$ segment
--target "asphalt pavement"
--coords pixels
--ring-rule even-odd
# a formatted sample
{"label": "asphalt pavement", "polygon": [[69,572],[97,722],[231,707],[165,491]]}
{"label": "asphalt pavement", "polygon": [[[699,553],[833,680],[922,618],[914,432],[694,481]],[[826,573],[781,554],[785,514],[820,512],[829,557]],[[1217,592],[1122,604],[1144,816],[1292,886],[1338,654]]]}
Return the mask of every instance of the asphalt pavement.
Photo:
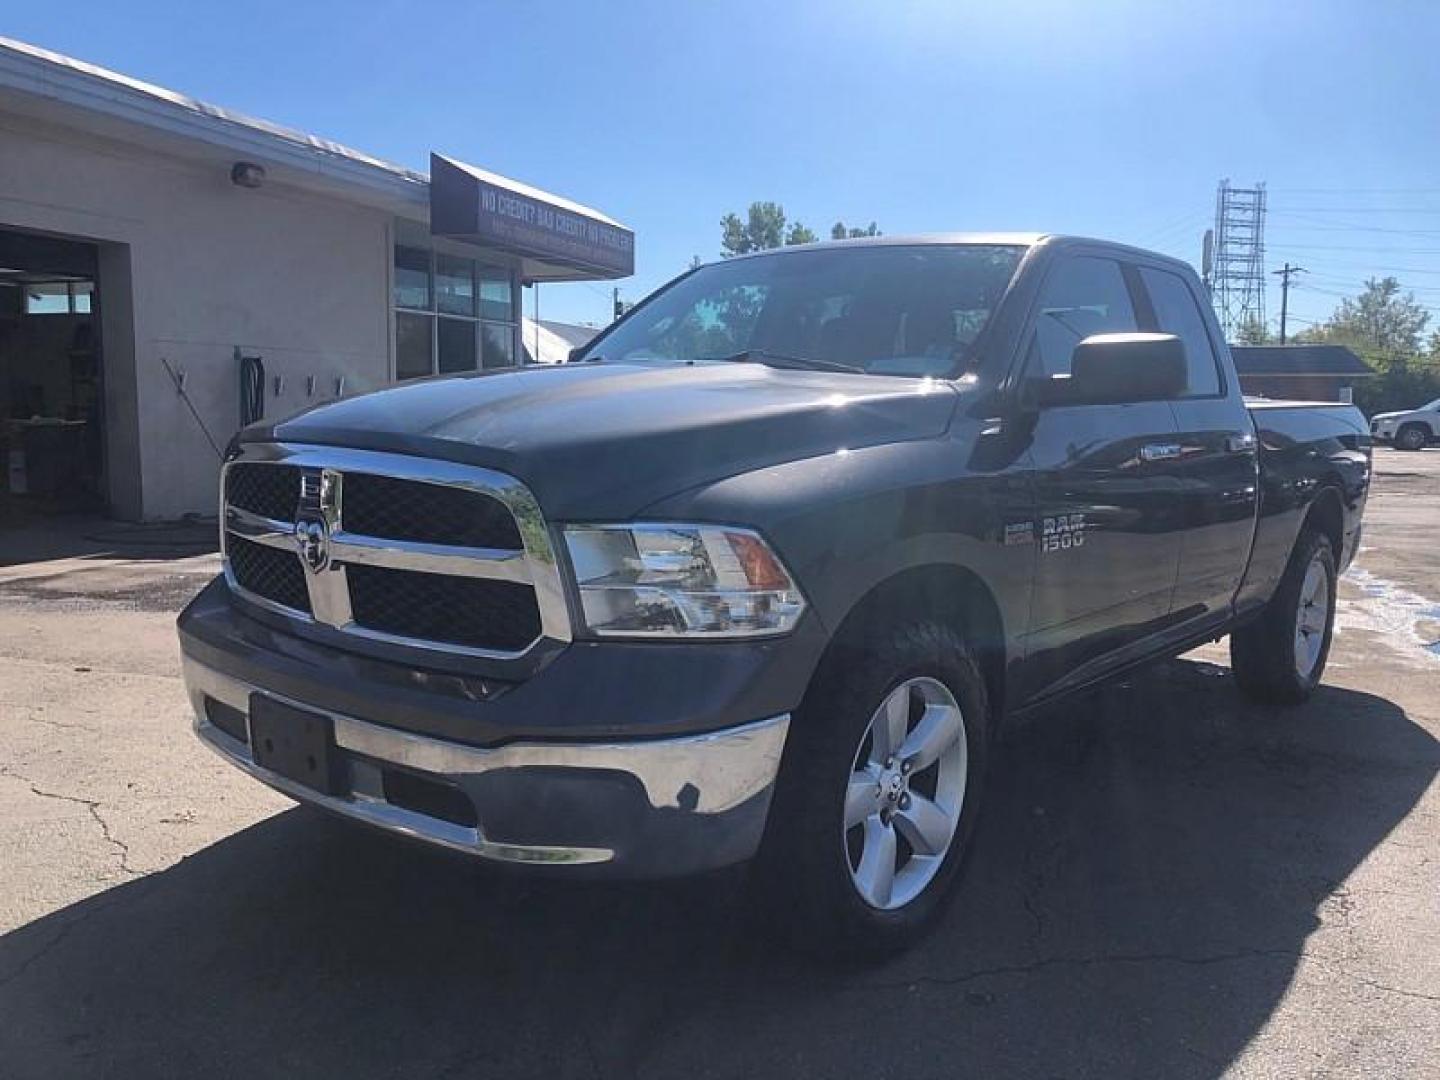
{"label": "asphalt pavement", "polygon": [[818,964],[773,947],[748,913],[743,873],[660,885],[598,886],[498,873],[301,810],[220,762],[190,736],[173,633],[173,613],[217,568],[191,539],[108,534],[54,550],[30,537],[0,537],[0,1077],[118,1076],[857,1077],[1440,1077],[1440,557],[1440,452],[1379,452],[1364,549],[1345,585],[1326,684],[1306,708],[1274,711],[1243,702],[1217,645],[1149,670],[1010,730],[994,756],[987,805],[963,891],[930,941],[884,965],[861,969]]}

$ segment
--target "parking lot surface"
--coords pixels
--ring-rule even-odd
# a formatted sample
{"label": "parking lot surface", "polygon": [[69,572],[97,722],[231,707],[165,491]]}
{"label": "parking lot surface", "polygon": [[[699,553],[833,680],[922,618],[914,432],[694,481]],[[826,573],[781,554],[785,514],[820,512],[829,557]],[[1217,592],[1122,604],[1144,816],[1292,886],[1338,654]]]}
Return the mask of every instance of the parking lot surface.
{"label": "parking lot surface", "polygon": [[45,546],[0,540],[0,1076],[104,1076],[929,1077],[1440,1076],[1440,556],[1440,453],[1379,450],[1362,554],[1345,584],[1326,684],[1307,708],[1285,711],[1247,705],[1234,690],[1221,644],[1146,671],[1010,731],[994,757],[985,814],[963,892],[927,944],[878,968],[842,970],[776,950],[745,915],[743,875],[647,886],[589,886],[501,874],[302,811],[217,760],[193,739],[178,674],[173,615],[217,568],[191,541],[98,540],[44,559]]}

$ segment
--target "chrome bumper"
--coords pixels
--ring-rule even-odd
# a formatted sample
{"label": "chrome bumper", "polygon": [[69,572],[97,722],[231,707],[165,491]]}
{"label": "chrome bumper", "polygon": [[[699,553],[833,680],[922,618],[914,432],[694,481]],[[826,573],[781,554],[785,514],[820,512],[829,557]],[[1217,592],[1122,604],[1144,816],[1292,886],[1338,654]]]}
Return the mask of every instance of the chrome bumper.
{"label": "chrome bumper", "polygon": [[[251,693],[268,693],[184,656],[183,667],[197,737],[233,764],[289,797],[386,830],[488,859],[531,864],[612,864],[620,872],[644,876],[691,872],[744,860],[758,847],[789,724],[788,713],[714,733],[687,737],[614,743],[516,743],[485,749],[400,731],[270,694],[285,703],[329,715],[348,779],[348,794],[325,794],[255,764],[248,744],[217,728],[207,716],[207,697],[249,717]],[[465,794],[474,805],[479,824],[470,827],[391,803],[385,796],[384,774],[390,768],[445,784]],[[513,823],[517,802],[532,808],[521,841],[487,833],[486,821],[496,810]],[[579,832],[586,842],[568,839]]]}

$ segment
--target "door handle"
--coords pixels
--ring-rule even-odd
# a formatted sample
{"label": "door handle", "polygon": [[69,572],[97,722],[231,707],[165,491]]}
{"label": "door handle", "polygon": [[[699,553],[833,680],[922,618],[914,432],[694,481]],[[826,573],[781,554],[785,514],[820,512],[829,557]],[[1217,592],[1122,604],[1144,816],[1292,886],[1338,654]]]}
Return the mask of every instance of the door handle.
{"label": "door handle", "polygon": [[1140,449],[1140,456],[1143,461],[1150,462],[1179,458],[1182,454],[1182,446],[1177,443],[1154,443],[1143,445]]}
{"label": "door handle", "polygon": [[1246,432],[1229,434],[1225,440],[1225,448],[1228,453],[1251,453],[1256,449],[1257,441],[1254,434]]}

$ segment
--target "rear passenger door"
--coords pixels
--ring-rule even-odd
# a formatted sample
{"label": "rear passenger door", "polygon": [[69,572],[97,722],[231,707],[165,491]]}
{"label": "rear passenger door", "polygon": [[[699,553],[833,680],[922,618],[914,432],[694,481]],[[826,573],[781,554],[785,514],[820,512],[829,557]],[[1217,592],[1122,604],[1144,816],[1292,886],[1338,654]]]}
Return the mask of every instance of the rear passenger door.
{"label": "rear passenger door", "polygon": [[1197,279],[1160,266],[1140,266],[1139,276],[1144,292],[1140,313],[1145,328],[1176,335],[1183,343],[1187,357],[1188,383],[1185,396],[1171,403],[1178,424],[1177,455],[1172,467],[1182,534],[1179,572],[1172,606],[1176,622],[1206,622],[1226,614],[1248,564],[1254,532],[1258,494],[1258,454],[1253,425],[1238,387],[1228,384],[1218,356],[1223,344]]}
{"label": "rear passenger door", "polygon": [[[1134,654],[1166,626],[1179,565],[1181,539],[1173,506],[1174,485],[1169,474],[1178,429],[1168,401],[1114,405],[1064,405],[1041,408],[1035,418],[1030,448],[1035,493],[1034,532],[1036,567],[1028,638],[1024,696],[1031,699],[1083,682]],[[1098,254],[1061,254],[1045,276],[1032,312],[1023,380],[1068,375],[1074,347],[1089,335],[1140,330],[1138,280],[1134,268]]]}

